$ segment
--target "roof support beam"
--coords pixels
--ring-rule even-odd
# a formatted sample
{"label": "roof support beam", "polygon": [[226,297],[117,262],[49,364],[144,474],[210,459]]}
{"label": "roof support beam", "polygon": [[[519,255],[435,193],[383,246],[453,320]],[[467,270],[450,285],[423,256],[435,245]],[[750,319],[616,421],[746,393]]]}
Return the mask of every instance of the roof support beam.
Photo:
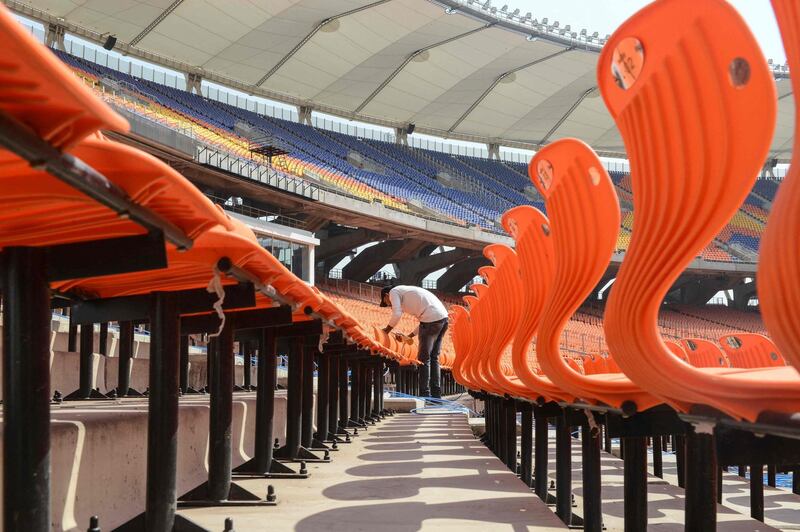
{"label": "roof support beam", "polygon": [[567,111],[553,126],[541,140],[540,144],[544,145],[555,132],[577,108],[587,96],[597,90],[597,86],[593,86],[583,92],[580,96]]}
{"label": "roof support beam", "polygon": [[494,89],[503,79],[517,72],[544,62],[561,55],[574,49],[574,47],[569,47],[558,51],[505,72],[498,76],[486,90],[481,95],[459,118],[448,130],[448,132],[453,132],[466,118]]}
{"label": "roof support beam", "polygon": [[366,98],[353,112],[358,113],[372,101],[414,58],[427,51],[432,49],[452,42],[489,28],[495,26],[494,22],[485,25],[451,37],[447,39],[437,42],[413,52]]}
{"label": "roof support beam", "polygon": [[392,0],[378,0],[371,3],[333,16],[323,20],[309,33],[273,67],[259,80],[255,84],[255,86],[261,86],[307,43],[325,26],[330,23],[341,18],[387,3]]}
{"label": "roof support beam", "polygon": [[185,1],[183,0],[174,0],[165,10],[136,36],[129,43],[130,46],[135,46],[176,9]]}

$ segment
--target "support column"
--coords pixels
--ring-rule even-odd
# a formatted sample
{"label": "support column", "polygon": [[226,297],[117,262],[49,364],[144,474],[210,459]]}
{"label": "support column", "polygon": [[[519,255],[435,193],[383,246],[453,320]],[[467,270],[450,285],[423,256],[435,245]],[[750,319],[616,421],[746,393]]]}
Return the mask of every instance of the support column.
{"label": "support column", "polygon": [[717,478],[719,473],[714,438],[712,434],[698,434],[692,427],[686,434],[685,521],[687,530],[716,530]]}
{"label": "support column", "polygon": [[627,437],[622,439],[624,443],[624,527],[626,532],[646,530],[647,524],[647,464],[646,437]]}
{"label": "support column", "polygon": [[535,448],[534,459],[534,483],[535,493],[543,502],[548,503],[548,441],[549,435],[547,417],[536,415],[539,407],[534,407],[535,427],[535,433],[534,444]]}
{"label": "support column", "polygon": [[581,433],[582,445],[583,502],[583,519],[585,531],[596,532],[602,531],[601,482],[601,460],[600,456],[601,448],[600,433],[599,428],[593,429],[587,424],[583,424]]}
{"label": "support column", "polygon": [[663,479],[663,467],[662,444],[662,436],[654,436],[653,439],[653,464],[654,476],[658,477]]}
{"label": "support column", "polygon": [[316,349],[315,343],[312,338],[305,338],[303,349],[302,398],[301,429],[301,446],[310,450],[313,446],[313,431],[314,421],[313,417],[314,403],[314,356]]}
{"label": "support column", "polygon": [[243,342],[242,345],[244,367],[243,386],[244,390],[248,391],[252,391],[251,375],[252,359],[252,345],[248,342]]}
{"label": "support column", "polygon": [[303,371],[303,347],[304,341],[302,337],[290,338],[290,351],[288,363],[286,441],[280,457],[295,461],[299,455],[301,441],[302,393]]}
{"label": "support column", "polygon": [[134,342],[133,323],[129,321],[123,321],[119,323],[118,376],[117,397],[125,397],[131,394],[130,382],[131,362]]}
{"label": "support column", "polygon": [[179,321],[176,295],[168,293],[155,293],[153,297],[153,308],[151,314],[151,345],[149,375],[150,389],[148,400],[147,493],[146,497],[145,530],[156,532],[169,532],[173,530],[177,500],[176,485],[177,467],[178,413],[179,404],[178,375]]}
{"label": "support column", "polygon": [[763,464],[752,464],[750,467],[750,498],[751,518],[764,522],[764,497],[763,474]]}
{"label": "support column", "polygon": [[330,448],[325,443],[329,421],[329,405],[330,367],[330,356],[319,352],[316,346],[308,348],[317,361],[318,375],[317,382],[316,409],[317,421],[316,425],[317,431],[312,437],[312,442],[310,448],[313,450],[339,450],[335,440]]}
{"label": "support column", "polygon": [[339,357],[338,372],[339,394],[339,424],[336,434],[349,435],[346,429],[349,425],[349,413],[348,400],[349,402],[347,367],[348,369],[348,358],[343,355]]}
{"label": "support column", "polygon": [[570,428],[567,419],[567,414],[565,409],[560,416],[556,418],[556,513],[562,521],[568,526],[572,523],[572,482],[571,439]]}
{"label": "support column", "polygon": [[517,433],[516,426],[516,403],[512,398],[503,400],[506,415],[504,422],[507,431],[506,434],[507,441],[506,446],[506,464],[510,471],[517,474],[517,452],[516,437]]}
{"label": "support column", "polygon": [[2,291],[4,308],[3,317],[3,411],[4,419],[3,442],[4,530],[50,531],[50,306],[49,286],[47,281],[45,252],[41,249],[8,247],[2,252]]}
{"label": "support column", "polygon": [[188,390],[189,356],[189,339],[188,335],[183,335],[180,337],[179,366],[179,383],[182,394],[187,394]]}
{"label": "support column", "polygon": [[101,355],[106,356],[108,355],[108,322],[101,322],[99,328],[98,351]]}
{"label": "support column", "polygon": [[532,486],[533,428],[532,407],[530,403],[524,401],[519,403],[519,409],[521,413],[521,479],[528,488]]}
{"label": "support column", "polygon": [[225,327],[217,338],[212,339],[211,359],[213,368],[211,373],[210,390],[210,423],[208,495],[209,500],[220,501],[228,499],[230,490],[232,469],[231,464],[231,445],[232,409],[234,345],[233,331],[232,327]]}
{"label": "support column", "polygon": [[273,432],[275,397],[275,390],[277,382],[277,338],[274,328],[267,327],[261,330],[259,341],[258,356],[256,399],[256,415],[254,451],[254,457],[234,470],[235,477],[285,478],[307,478],[307,472],[298,473],[274,459]]}

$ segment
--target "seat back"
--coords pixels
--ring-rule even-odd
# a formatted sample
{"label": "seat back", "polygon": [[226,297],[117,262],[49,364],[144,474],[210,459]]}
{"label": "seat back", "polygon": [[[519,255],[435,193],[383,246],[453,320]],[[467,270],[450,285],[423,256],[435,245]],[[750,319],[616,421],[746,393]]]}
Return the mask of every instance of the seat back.
{"label": "seat back", "polygon": [[753,333],[738,333],[720,337],[719,342],[730,363],[731,367],[740,368],[754,368],[784,366],[788,364],[774,343],[768,338],[762,335]]}
{"label": "seat back", "polygon": [[545,373],[554,383],[578,397],[579,392],[575,386],[574,365],[562,357],[559,347],[561,333],[567,322],[598,284],[607,268],[615,248],[620,225],[619,205],[613,183],[596,154],[587,144],[575,139],[561,139],[543,148],[534,156],[529,166],[529,174],[545,200],[550,222],[550,234],[555,255],[555,274],[539,327],[536,344],[538,359]]}
{"label": "seat back", "polygon": [[696,338],[680,339],[680,345],[685,353],[687,362],[694,367],[703,368],[709,368],[730,367],[730,363],[725,354],[718,345],[708,340]]}
{"label": "seat back", "polygon": [[495,381],[502,387],[508,388],[511,384],[508,378],[513,372],[511,361],[504,360],[507,349],[513,338],[521,313],[521,297],[519,289],[519,263],[518,258],[514,250],[503,244],[490,244],[484,248],[484,256],[490,260],[495,267],[495,277],[490,287],[490,296],[486,301],[489,305],[490,314],[488,352],[491,374]]}
{"label": "seat back", "polygon": [[800,306],[800,248],[797,244],[797,229],[800,225],[800,172],[798,165],[800,154],[800,109],[796,100],[800,90],[800,8],[794,0],[771,0],[782,36],[788,64],[792,73],[791,80],[795,102],[795,129],[792,164],[776,195],[761,242],[758,272],[758,295],[764,322],[776,345],[794,367],[800,370],[800,315],[797,311]]}
{"label": "seat back", "polygon": [[663,397],[670,397],[673,383],[687,366],[679,363],[661,339],[657,324],[658,312],[668,290],[690,262],[726,224],[746,197],[767,154],[775,123],[776,105],[775,82],[757,43],[737,11],[723,0],[667,0],[651,3],[623,24],[605,45],[597,66],[600,92],[623,137],[630,163],[635,219],[629,247],[609,297],[604,323],[608,345],[617,363],[630,378],[645,389]]}
{"label": "seat back", "polygon": [[532,364],[528,357],[531,343],[538,329],[545,302],[552,285],[555,263],[552,240],[549,236],[549,220],[537,209],[530,206],[519,206],[509,210],[502,216],[502,222],[505,229],[515,240],[520,273],[519,278],[519,288],[521,311],[512,346],[512,364],[519,380],[534,391],[540,383],[537,364]]}

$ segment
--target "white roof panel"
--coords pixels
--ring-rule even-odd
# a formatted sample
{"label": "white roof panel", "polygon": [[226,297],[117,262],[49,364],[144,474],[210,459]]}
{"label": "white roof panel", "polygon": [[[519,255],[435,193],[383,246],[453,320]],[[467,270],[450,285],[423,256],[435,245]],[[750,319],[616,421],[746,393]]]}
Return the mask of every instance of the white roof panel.
{"label": "white roof panel", "polygon": [[[162,62],[170,68],[201,73],[210,80],[229,84],[240,90],[350,118],[396,127],[414,123],[418,132],[472,140],[531,146],[568,136],[579,137],[601,152],[622,154],[624,148],[617,130],[596,90],[595,70],[600,42],[575,37],[563,28],[546,34],[528,22],[497,12],[496,16],[460,0],[240,0],[225,2],[207,0],[5,0],[13,8],[48,23],[63,19],[74,33],[100,41],[110,34],[118,37],[118,50]],[[794,122],[794,101],[788,81],[778,80],[779,110],[772,154],[785,159],[791,156]]]}

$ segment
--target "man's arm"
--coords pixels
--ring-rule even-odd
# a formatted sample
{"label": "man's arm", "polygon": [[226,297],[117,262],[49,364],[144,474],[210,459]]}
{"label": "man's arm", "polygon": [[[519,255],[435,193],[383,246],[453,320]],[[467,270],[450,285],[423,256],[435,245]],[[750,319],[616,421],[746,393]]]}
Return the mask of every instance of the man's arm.
{"label": "man's arm", "polygon": [[383,330],[388,333],[396,327],[400,320],[402,316],[402,308],[400,294],[393,290],[389,294],[390,299],[392,308],[392,315],[388,324]]}

